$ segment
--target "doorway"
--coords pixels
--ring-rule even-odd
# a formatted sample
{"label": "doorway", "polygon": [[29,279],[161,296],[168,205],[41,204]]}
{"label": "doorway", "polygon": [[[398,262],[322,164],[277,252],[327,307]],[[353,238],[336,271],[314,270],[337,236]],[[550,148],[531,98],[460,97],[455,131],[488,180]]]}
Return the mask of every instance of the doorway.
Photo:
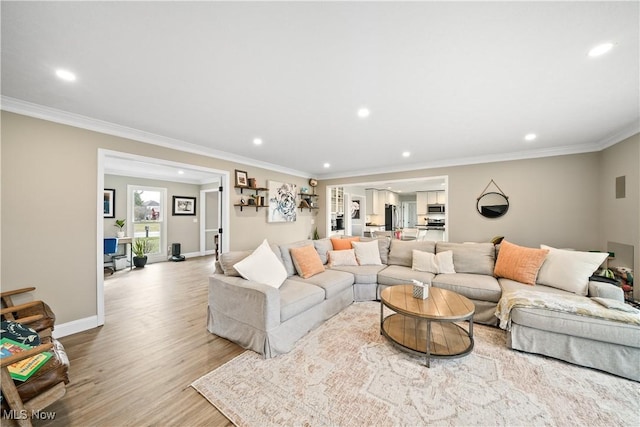
{"label": "doorway", "polygon": [[221,209],[221,187],[209,189],[201,190],[200,194],[201,204],[201,229],[200,252],[206,255],[216,255],[216,260],[220,253],[221,231],[223,231],[222,222],[223,213]]}
{"label": "doorway", "polygon": [[166,201],[167,197],[167,188],[132,185],[128,185],[127,190],[127,216],[130,220],[128,223],[128,236],[132,236],[134,245],[137,239],[147,239],[149,251],[147,255],[149,263],[165,261],[164,248],[167,247],[167,224],[166,219],[167,205]]}
{"label": "doorway", "polygon": [[402,205],[402,209],[403,227],[406,228],[414,228],[418,225],[417,214],[417,205],[416,201],[403,201],[401,207]]}
{"label": "doorway", "polygon": [[[96,212],[97,227],[96,262],[96,292],[96,326],[101,326],[105,323],[103,256],[102,242],[105,235],[104,196],[105,171],[111,174],[149,179],[173,181],[165,177],[172,172],[176,177],[183,173],[200,177],[207,182],[216,182],[215,187],[220,188],[229,187],[230,177],[229,171],[210,168],[116,151],[103,149],[98,149]],[[221,191],[219,197],[219,219],[220,229],[225,231],[219,235],[219,248],[221,252],[229,251],[230,228],[229,223],[230,191]],[[169,212],[165,206],[165,222]],[[167,246],[161,246],[162,254]],[[146,230],[143,225],[142,231],[146,236]],[[200,255],[205,255],[205,251],[200,250]],[[168,235],[165,229],[164,233],[165,239]],[[206,188],[207,184],[202,184],[202,188]],[[153,231],[150,226],[149,231],[152,235]],[[174,180],[180,183],[180,178]],[[165,194],[165,199],[169,198]]]}

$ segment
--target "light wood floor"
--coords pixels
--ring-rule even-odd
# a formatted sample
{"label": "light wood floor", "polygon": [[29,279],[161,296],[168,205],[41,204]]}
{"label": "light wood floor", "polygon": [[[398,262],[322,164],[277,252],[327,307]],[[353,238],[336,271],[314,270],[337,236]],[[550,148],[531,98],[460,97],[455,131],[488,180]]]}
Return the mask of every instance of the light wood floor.
{"label": "light wood floor", "polygon": [[177,263],[171,262],[151,264],[142,269],[119,271],[105,280],[106,323],[103,327],[66,337],[60,339],[70,359],[70,383],[64,398],[44,410],[57,413],[54,421],[35,420],[34,426],[229,426],[233,425],[189,384],[244,351],[238,346],[209,333],[206,328],[208,277],[213,270],[213,257],[200,257]]}

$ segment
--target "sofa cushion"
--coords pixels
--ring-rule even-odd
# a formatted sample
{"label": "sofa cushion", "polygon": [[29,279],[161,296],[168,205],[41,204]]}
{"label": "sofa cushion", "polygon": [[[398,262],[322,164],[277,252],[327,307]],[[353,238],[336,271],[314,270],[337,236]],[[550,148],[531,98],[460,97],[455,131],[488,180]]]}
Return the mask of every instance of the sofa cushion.
{"label": "sofa cushion", "polygon": [[377,284],[378,273],[388,267],[384,265],[366,265],[364,266],[338,266],[331,269],[350,273],[354,276],[354,283],[359,284]]}
{"label": "sofa cushion", "polygon": [[608,257],[608,253],[590,252],[583,252],[570,250],[556,249],[542,244],[540,248],[550,250],[538,274],[537,282],[549,286],[557,288],[580,295],[587,295],[589,278],[600,266]]}
{"label": "sofa cushion", "polygon": [[461,243],[437,242],[436,247],[436,253],[444,252],[450,249],[453,253],[453,260],[456,273],[468,273],[486,275],[492,276],[495,264],[495,246],[491,243]]}
{"label": "sofa cushion", "polygon": [[328,262],[328,251],[333,250],[333,247],[330,238],[322,238],[324,239],[314,240],[313,244],[320,258],[322,263],[325,264]]}
{"label": "sofa cushion", "polygon": [[503,239],[501,244],[494,270],[495,276],[502,277],[514,280],[530,285],[535,285],[538,272],[549,251],[545,249],[528,248],[513,244]]}
{"label": "sofa cushion", "polygon": [[347,265],[357,266],[358,265],[357,261],[355,257],[355,251],[352,249],[348,250],[328,251],[328,266],[331,267]]}
{"label": "sofa cushion", "polygon": [[344,290],[350,287],[354,284],[354,276],[346,272],[331,269],[327,269],[322,273],[313,276],[307,279],[303,279],[298,277],[294,277],[289,280],[294,281],[298,281],[307,284],[311,284],[323,290],[323,299],[330,299],[339,294]]}
{"label": "sofa cushion", "polygon": [[228,276],[232,276],[241,277],[241,275],[233,266],[247,257],[251,255],[252,251],[248,250],[246,251],[233,251],[220,254],[219,264],[224,274]]}
{"label": "sofa cushion", "polygon": [[273,287],[279,288],[287,277],[287,273],[281,262],[276,256],[265,239],[259,247],[248,256],[233,266],[241,275],[244,279],[266,284]]}
{"label": "sofa cushion", "polygon": [[391,286],[403,284],[412,284],[412,280],[417,280],[424,283],[431,283],[435,275],[429,272],[423,272],[412,270],[411,267],[395,265],[391,265],[378,272],[378,284],[387,286]]}
{"label": "sofa cushion", "polygon": [[352,249],[351,241],[359,241],[361,237],[355,236],[355,237],[333,238],[331,238],[331,242],[333,247],[333,250],[347,250]]}
{"label": "sofa cushion", "polygon": [[352,241],[351,244],[355,252],[355,255],[359,265],[382,265],[379,249],[378,242],[375,241],[365,242]]}
{"label": "sofa cushion", "polygon": [[622,345],[634,348],[640,348],[640,327],[622,322],[617,322],[569,313],[554,311],[542,308],[516,307],[511,311],[511,321],[516,324],[546,331],[584,338],[591,340]]}
{"label": "sofa cushion", "polygon": [[279,246],[282,261],[288,275],[289,276],[295,275],[296,273],[295,267],[291,256],[290,249],[293,248],[307,246],[312,244],[312,240],[304,240],[301,241],[285,244]]}
{"label": "sofa cushion", "polygon": [[434,253],[436,244],[432,241],[405,241],[394,239],[391,242],[387,265],[397,265],[409,267],[412,267],[413,257],[413,249]]}
{"label": "sofa cushion", "polygon": [[[498,281],[502,289],[503,294],[510,291],[521,290],[527,290],[531,291],[532,287],[527,284],[513,280],[505,278],[498,278]],[[543,292],[558,294],[569,294],[568,292],[560,289],[538,284],[536,284],[533,290]]]}
{"label": "sofa cushion", "polygon": [[282,285],[279,290],[280,298],[280,320],[283,322],[321,303],[325,298],[325,293],[323,289],[310,283],[301,282],[297,277],[294,279],[287,279]]}
{"label": "sofa cushion", "polygon": [[475,300],[493,302],[497,303],[501,297],[502,291],[497,279],[492,276],[469,273],[457,273],[453,274],[440,274],[434,277],[432,281],[432,286],[438,287],[456,292],[468,298]]}

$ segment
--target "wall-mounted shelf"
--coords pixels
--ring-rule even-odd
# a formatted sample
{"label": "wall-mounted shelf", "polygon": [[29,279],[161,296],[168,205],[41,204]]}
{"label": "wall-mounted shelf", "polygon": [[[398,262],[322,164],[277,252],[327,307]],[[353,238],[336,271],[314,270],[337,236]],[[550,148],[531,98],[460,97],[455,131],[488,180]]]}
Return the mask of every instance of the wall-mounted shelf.
{"label": "wall-mounted shelf", "polygon": [[301,211],[304,209],[308,209],[310,211],[316,210],[320,209],[318,207],[314,207],[299,205],[298,207],[300,210]]}
{"label": "wall-mounted shelf", "polygon": [[269,206],[267,205],[258,205],[240,204],[235,204],[233,205],[240,208],[241,213],[245,207],[254,208],[255,206],[256,212],[257,212],[259,208],[266,208]]}
{"label": "wall-mounted shelf", "polygon": [[[311,201],[311,198],[315,198],[320,197],[314,192],[313,194],[300,192],[298,195],[301,199],[301,201],[298,207],[301,211],[304,209],[309,209],[310,212],[314,210],[318,210],[319,208],[320,207],[314,206],[310,206],[309,202]],[[306,206],[305,204],[304,202],[306,202]]]}
{"label": "wall-mounted shelf", "polygon": [[240,194],[243,194],[243,191],[244,189],[251,190],[255,191],[255,194],[257,194],[261,191],[267,191],[268,189],[269,188],[256,187],[238,186],[234,186],[234,188],[239,189],[240,189]]}

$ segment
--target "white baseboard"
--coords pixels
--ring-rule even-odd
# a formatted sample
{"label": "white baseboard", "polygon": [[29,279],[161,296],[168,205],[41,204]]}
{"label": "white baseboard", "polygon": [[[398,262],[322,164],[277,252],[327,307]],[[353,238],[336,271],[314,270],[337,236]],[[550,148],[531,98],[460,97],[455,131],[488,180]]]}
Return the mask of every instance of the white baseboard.
{"label": "white baseboard", "polygon": [[98,327],[98,321],[97,316],[93,316],[81,319],[80,319],[65,323],[55,325],[55,328],[52,334],[54,338],[59,338],[81,332]]}

